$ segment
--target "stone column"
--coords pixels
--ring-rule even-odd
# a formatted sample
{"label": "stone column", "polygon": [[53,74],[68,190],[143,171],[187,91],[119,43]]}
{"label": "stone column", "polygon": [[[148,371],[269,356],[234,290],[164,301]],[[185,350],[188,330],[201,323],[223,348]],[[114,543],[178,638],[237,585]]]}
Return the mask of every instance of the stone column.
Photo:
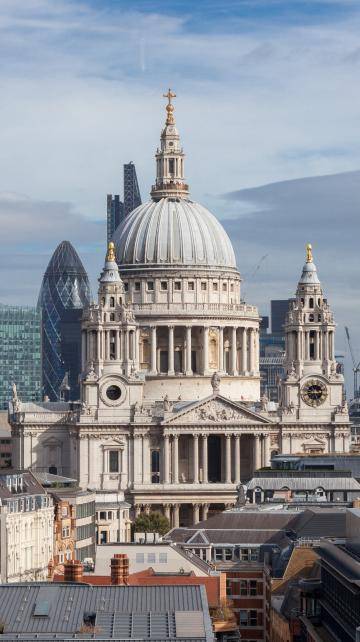
{"label": "stone column", "polygon": [[259,469],[261,466],[261,446],[260,435],[255,435],[254,438],[254,448],[255,446],[254,455],[254,464],[255,470]]}
{"label": "stone column", "polygon": [[140,329],[138,328],[136,328],[135,337],[135,356],[136,366],[139,370],[140,366]]}
{"label": "stone column", "polygon": [[200,508],[200,504],[196,504],[193,504],[193,524],[195,524],[199,522],[200,521],[199,516]]}
{"label": "stone column", "polygon": [[242,328],[242,340],[241,361],[241,370],[243,375],[245,375],[247,371],[247,330],[246,328]]}
{"label": "stone column", "polygon": [[231,484],[231,435],[226,434],[225,437],[226,442],[225,459],[225,483]]}
{"label": "stone column", "polygon": [[204,374],[208,373],[209,367],[209,328],[205,326],[203,329],[203,370]]}
{"label": "stone column", "polygon": [[265,434],[263,438],[263,456],[264,454],[263,461],[263,465],[266,467],[270,466],[270,435],[266,434]]}
{"label": "stone column", "polygon": [[168,331],[169,332],[168,339],[168,375],[173,375],[175,374],[174,367],[174,326],[169,326]]}
{"label": "stone column", "polygon": [[110,358],[110,330],[107,330],[106,333],[106,359],[109,360]]}
{"label": "stone column", "polygon": [[232,327],[231,330],[232,334],[231,339],[231,358],[230,371],[232,375],[236,375],[237,373],[237,331],[236,327]]}
{"label": "stone column", "polygon": [[99,361],[101,357],[101,331],[99,328],[97,331],[97,342],[96,355],[97,361]]}
{"label": "stone column", "polygon": [[125,362],[127,362],[128,363],[130,355],[129,346],[129,331],[126,327],[125,334],[125,348],[124,353],[125,351],[124,358]]}
{"label": "stone column", "polygon": [[143,484],[150,484],[150,452],[149,435],[143,435],[142,440],[142,470]]}
{"label": "stone column", "polygon": [[219,327],[219,371],[222,372],[224,371],[224,348],[223,341],[224,333],[224,329],[223,327]]}
{"label": "stone column", "polygon": [[202,454],[203,476],[203,483],[208,483],[208,440],[207,442],[208,437],[205,433],[202,438]]}
{"label": "stone column", "polygon": [[179,527],[179,508],[180,508],[179,504],[174,504],[173,507],[173,527],[175,528]]}
{"label": "stone column", "polygon": [[115,333],[115,359],[118,361],[120,358],[120,334],[118,330],[116,330]]}
{"label": "stone column", "polygon": [[302,334],[301,330],[298,330],[297,333],[297,352],[296,357],[298,361],[301,361],[302,357],[302,352],[301,348],[302,344]]}
{"label": "stone column", "polygon": [[254,328],[250,328],[249,335],[249,362],[250,360],[249,369],[251,374],[254,374],[255,370],[255,351],[254,332]]}
{"label": "stone column", "polygon": [[135,513],[135,518],[137,518],[141,513],[141,505],[137,504],[134,505]]}
{"label": "stone column", "polygon": [[164,507],[164,513],[165,517],[168,519],[170,526],[171,524],[171,505],[169,504],[164,504],[163,509]]}
{"label": "stone column", "polygon": [[163,446],[164,444],[163,453],[163,467],[164,465],[163,474],[163,481],[166,485],[170,483],[170,465],[169,467],[170,459],[169,461],[170,449],[169,436],[170,435],[166,434],[164,435],[164,439]]}
{"label": "stone column", "polygon": [[186,326],[186,340],[185,353],[186,359],[185,369],[186,375],[192,375],[191,360],[191,356],[192,338],[191,334],[192,330],[192,326]]}
{"label": "stone column", "polygon": [[85,369],[86,359],[86,331],[83,330],[81,334],[82,338],[81,358],[82,366],[82,371],[86,370]]}
{"label": "stone column", "polygon": [[174,434],[173,439],[173,478],[172,480],[174,484],[178,484],[179,482],[178,461],[178,444],[179,436]]}
{"label": "stone column", "polygon": [[203,510],[202,521],[207,519],[208,516],[209,504],[205,503],[204,505],[203,503]]}
{"label": "stone column", "polygon": [[193,438],[193,483],[198,484],[199,482],[199,454],[198,439],[198,435],[194,433]]}
{"label": "stone column", "polygon": [[141,457],[141,435],[136,433],[133,438],[133,473],[134,485],[138,484],[142,482]]}
{"label": "stone column", "polygon": [[157,373],[157,362],[156,364],[157,358],[157,333],[156,326],[151,326],[151,357],[150,374],[152,375],[156,375]]}
{"label": "stone column", "polygon": [[241,436],[237,434],[236,436],[235,434],[235,482],[236,484],[240,483],[241,479],[241,463],[240,458],[241,454],[240,443]]}

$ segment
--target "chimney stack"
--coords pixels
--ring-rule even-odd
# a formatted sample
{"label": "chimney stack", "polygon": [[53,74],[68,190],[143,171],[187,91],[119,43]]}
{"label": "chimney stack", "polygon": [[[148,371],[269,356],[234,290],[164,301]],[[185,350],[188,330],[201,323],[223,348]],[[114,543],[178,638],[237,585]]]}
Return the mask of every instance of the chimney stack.
{"label": "chimney stack", "polygon": [[128,583],[129,571],[129,560],[127,554],[115,554],[111,561],[111,585],[125,585]]}
{"label": "chimney stack", "polygon": [[82,582],[83,578],[83,567],[82,563],[78,560],[68,560],[64,565],[64,582]]}

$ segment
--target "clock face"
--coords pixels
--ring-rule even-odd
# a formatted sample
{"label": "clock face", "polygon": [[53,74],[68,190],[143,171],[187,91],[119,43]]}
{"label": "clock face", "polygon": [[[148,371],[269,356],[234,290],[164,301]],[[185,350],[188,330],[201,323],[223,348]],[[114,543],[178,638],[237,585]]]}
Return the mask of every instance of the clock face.
{"label": "clock face", "polygon": [[301,390],[301,396],[304,402],[308,405],[314,407],[321,406],[319,405],[323,404],[327,397],[327,390],[326,386],[323,382],[319,380],[311,379],[305,383]]}

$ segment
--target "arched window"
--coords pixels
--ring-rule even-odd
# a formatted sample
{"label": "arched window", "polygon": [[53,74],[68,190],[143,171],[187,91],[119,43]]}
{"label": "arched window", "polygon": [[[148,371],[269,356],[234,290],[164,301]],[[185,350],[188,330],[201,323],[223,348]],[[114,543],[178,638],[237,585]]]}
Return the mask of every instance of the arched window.
{"label": "arched window", "polygon": [[309,314],[309,322],[314,322],[314,314]]}
{"label": "arched window", "polygon": [[312,308],[314,307],[314,299],[311,297],[310,296],[309,303],[309,307]]}
{"label": "arched window", "polygon": [[110,321],[115,321],[115,313],[110,313]]}
{"label": "arched window", "polygon": [[112,297],[110,297],[110,307],[114,307],[115,305],[115,299],[112,295]]}

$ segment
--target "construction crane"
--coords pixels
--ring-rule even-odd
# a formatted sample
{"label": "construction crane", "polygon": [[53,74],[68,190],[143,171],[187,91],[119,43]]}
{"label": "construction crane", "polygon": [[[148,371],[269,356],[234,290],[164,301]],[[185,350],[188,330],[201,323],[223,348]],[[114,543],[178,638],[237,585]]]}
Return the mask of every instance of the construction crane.
{"label": "construction crane", "polygon": [[345,326],[345,331],[352,361],[353,365],[353,369],[354,381],[353,385],[354,387],[354,399],[355,399],[359,396],[358,383],[358,375],[360,371],[360,361],[356,366],[356,362],[353,350],[348,327]]}

